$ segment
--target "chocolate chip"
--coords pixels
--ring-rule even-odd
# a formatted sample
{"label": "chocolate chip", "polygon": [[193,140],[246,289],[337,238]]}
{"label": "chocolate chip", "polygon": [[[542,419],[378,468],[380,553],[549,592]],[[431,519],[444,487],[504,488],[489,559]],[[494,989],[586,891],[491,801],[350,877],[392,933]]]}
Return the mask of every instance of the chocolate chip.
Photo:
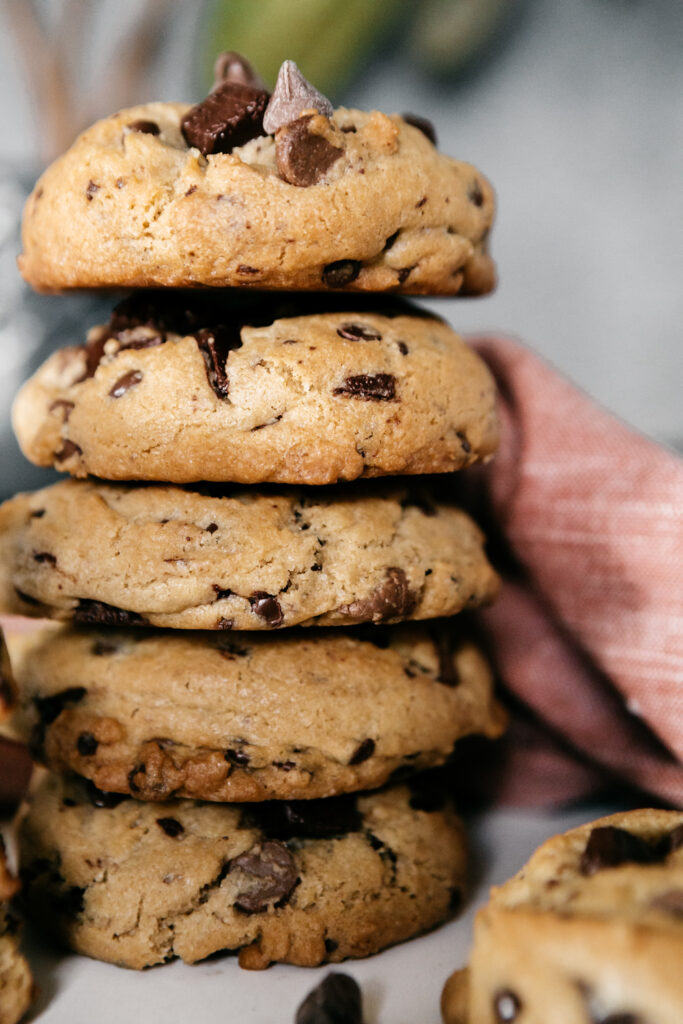
{"label": "chocolate chip", "polygon": [[462,449],[467,454],[471,453],[472,449],[471,445],[463,431],[456,431],[456,435],[460,441]]}
{"label": "chocolate chip", "polygon": [[87,690],[83,687],[71,687],[46,697],[34,697],[33,701],[40,719],[44,725],[51,725],[67,706],[79,703],[85,697]]}
{"label": "chocolate chip", "polygon": [[278,130],[276,136],[276,163],[281,178],[291,185],[302,187],[309,187],[318,183],[324,176],[332,165],[341,157],[343,150],[335,145],[323,136],[312,131],[312,117],[309,115],[296,120]]}
{"label": "chocolate chip", "polygon": [[285,761],[272,761],[273,766],[278,768],[286,772],[293,770],[296,766],[296,762],[289,760]]}
{"label": "chocolate chip", "polygon": [[357,765],[369,759],[373,754],[375,750],[375,741],[370,738],[367,738],[359,745],[349,760],[349,765]]}
{"label": "chocolate chip", "polygon": [[450,687],[456,687],[461,682],[454,655],[454,638],[447,628],[433,630],[432,639],[437,651],[439,661],[438,682]]}
{"label": "chocolate chip", "polygon": [[229,352],[241,346],[241,337],[239,328],[233,329],[223,326],[219,326],[212,328],[203,328],[196,332],[195,337],[198,346],[204,357],[208,381],[218,398],[228,398],[229,390],[229,380],[226,367]]}
{"label": "chocolate chip", "polygon": [[484,195],[479,181],[476,179],[468,186],[467,195],[468,200],[478,207],[482,207],[484,200]]}
{"label": "chocolate chip", "polygon": [[172,817],[162,817],[155,820],[158,825],[166,835],[172,838],[176,838],[182,834],[185,830],[181,822]]}
{"label": "chocolate chip", "polygon": [[233,591],[229,589],[223,589],[218,585],[214,583],[213,588],[216,594],[216,601],[226,599],[233,595]]}
{"label": "chocolate chip", "polygon": [[238,767],[242,767],[247,766],[250,762],[249,756],[241,750],[233,749],[226,749],[224,753],[225,760],[232,765]]}
{"label": "chocolate chip", "polygon": [[235,640],[220,639],[217,644],[217,651],[228,660],[232,660],[236,657],[242,657],[247,656],[250,652],[250,648]]}
{"label": "chocolate chip", "polygon": [[88,779],[86,785],[89,800],[93,806],[102,809],[111,809],[117,806],[128,797],[123,794],[103,791],[99,789]]}
{"label": "chocolate chip", "polygon": [[46,552],[38,552],[33,554],[33,558],[36,562],[41,563],[46,563],[56,567],[57,562],[57,558],[53,554]]}
{"label": "chocolate chip", "polygon": [[220,630],[228,631],[234,629],[234,620],[222,617],[216,621],[215,629]]}
{"label": "chocolate chip", "polygon": [[416,594],[410,589],[405,571],[397,567],[391,567],[386,570],[384,581],[366,598],[360,599],[339,608],[339,613],[359,622],[370,621],[377,623],[407,618],[414,608],[417,600]]}
{"label": "chocolate chip", "polygon": [[512,990],[504,989],[497,992],[494,997],[493,1004],[496,1020],[502,1024],[516,1020],[522,1007],[521,1001],[517,995]]}
{"label": "chocolate chip", "polygon": [[683,889],[672,889],[660,894],[651,901],[650,905],[653,909],[660,910],[675,917],[683,917]]}
{"label": "chocolate chip", "polygon": [[341,288],[354,281],[358,276],[362,267],[362,262],[354,260],[347,259],[333,262],[325,266],[322,273],[322,278],[323,282],[327,287],[334,288]]}
{"label": "chocolate chip", "polygon": [[80,733],[77,739],[77,749],[80,755],[84,757],[91,756],[95,754],[98,748],[99,744],[94,735],[91,732],[85,731]]}
{"label": "chocolate chip", "polygon": [[30,513],[30,518],[42,518],[45,514],[46,509],[42,508],[44,509],[39,509],[35,510]]}
{"label": "chocolate chip", "polygon": [[279,601],[276,597],[265,592],[258,591],[253,593],[249,599],[253,611],[267,622],[270,627],[278,627],[283,623],[284,619],[283,613]]}
{"label": "chocolate chip", "polygon": [[580,873],[586,876],[590,876],[603,869],[616,867],[626,863],[636,863],[645,864],[652,863],[658,858],[656,850],[645,840],[623,829],[612,826],[595,827],[591,832],[587,844],[580,861]]}
{"label": "chocolate chip", "polygon": [[384,245],[384,251],[387,251],[391,249],[395,243],[400,233],[400,228],[387,238]]}
{"label": "chocolate chip", "polygon": [[115,653],[117,651],[117,647],[113,642],[98,640],[91,646],[91,653],[96,656],[103,656]]}
{"label": "chocolate chip", "polygon": [[148,134],[156,136],[160,134],[160,129],[158,124],[152,120],[141,119],[131,122],[126,126],[129,131],[136,133]]}
{"label": "chocolate chip", "polygon": [[100,601],[88,599],[80,599],[73,615],[74,622],[82,624],[101,624],[109,626],[141,626],[147,624],[147,620],[140,614],[112,606]]}
{"label": "chocolate chip", "polygon": [[431,121],[418,115],[407,112],[402,114],[403,120],[419,130],[436,146],[437,140],[435,129]]}
{"label": "chocolate chip", "polygon": [[393,401],[396,397],[396,378],[392,375],[384,373],[380,373],[372,375],[366,374],[356,375],[345,378],[344,384],[333,391],[334,395],[344,396],[375,401]]}
{"label": "chocolate chip", "polygon": [[362,819],[357,807],[355,794],[344,795],[315,800],[279,801],[269,801],[249,806],[249,816],[254,824],[265,832],[268,837],[283,840],[295,838],[329,838],[359,831],[362,825]]}
{"label": "chocolate chip", "polygon": [[[294,1024],[362,1024],[363,1019],[361,991],[356,981],[348,975],[337,972],[328,974],[306,997],[297,1010]],[[336,942],[333,949],[337,948]]]}
{"label": "chocolate chip", "polygon": [[286,60],[280,67],[274,91],[268,103],[263,120],[263,127],[268,134],[275,134],[277,130],[297,120],[304,110],[314,110],[328,118],[333,114],[332,104],[305,79],[294,61]]}
{"label": "chocolate chip", "polygon": [[337,330],[337,334],[341,337],[353,341],[364,341],[381,340],[382,336],[377,330],[369,326],[356,323],[343,323]]}
{"label": "chocolate chip", "polygon": [[410,267],[405,267],[398,270],[397,273],[399,283],[402,284],[406,281],[408,277],[414,268],[414,266],[408,266]]}
{"label": "chocolate chip", "polygon": [[244,264],[240,264],[237,268],[237,272],[242,275],[256,275],[260,273],[260,268],[249,265]]}
{"label": "chocolate chip", "polygon": [[259,431],[264,428],[275,424],[283,418],[283,413],[274,417],[270,420],[266,422],[255,426],[251,428],[251,432]]}
{"label": "chocolate chip", "polygon": [[335,940],[330,938],[325,938],[324,942],[326,953],[330,954],[336,951],[338,948],[339,943]]}
{"label": "chocolate chip", "polygon": [[87,200],[92,201],[96,192],[100,190],[100,185],[96,184],[94,181],[90,180],[87,187],[85,191]]}
{"label": "chocolate chip", "polygon": [[76,444],[68,439],[63,442],[62,448],[57,452],[56,452],[54,457],[56,462],[61,462],[65,461],[74,455],[78,455],[82,454],[82,449]]}
{"label": "chocolate chip", "polygon": [[122,397],[126,392],[141,382],[143,378],[142,372],[138,370],[130,370],[119,378],[112,387],[109,392],[109,396],[115,399]]}
{"label": "chocolate chip", "polygon": [[218,525],[215,523],[209,523],[205,528],[206,532],[208,532],[211,534],[215,533],[218,529]]}
{"label": "chocolate chip", "polygon": [[228,153],[251,140],[264,134],[263,119],[269,97],[267,91],[233,81],[226,81],[216,89],[205,99],[190,110],[181,120],[181,131],[188,145],[198,148],[204,156],[217,153]]}
{"label": "chocolate chip", "polygon": [[293,855],[283,843],[277,840],[266,840],[233,860],[229,867],[230,873],[239,872],[243,875],[245,884],[240,887],[234,903],[236,909],[248,914],[263,912],[270,907],[284,905],[298,882],[297,866]]}
{"label": "chocolate chip", "polygon": [[214,76],[213,91],[226,82],[236,83],[249,86],[261,90],[266,90],[266,86],[262,78],[255,70],[249,61],[240,54],[234,51],[227,51],[218,55],[214,64]]}
{"label": "chocolate chip", "polygon": [[408,354],[409,350],[408,345],[403,341],[401,340],[397,342],[397,346],[400,352],[404,356]]}
{"label": "chocolate chip", "polygon": [[427,200],[427,196],[423,196],[415,205],[415,208],[418,209],[422,207],[426,204]]}

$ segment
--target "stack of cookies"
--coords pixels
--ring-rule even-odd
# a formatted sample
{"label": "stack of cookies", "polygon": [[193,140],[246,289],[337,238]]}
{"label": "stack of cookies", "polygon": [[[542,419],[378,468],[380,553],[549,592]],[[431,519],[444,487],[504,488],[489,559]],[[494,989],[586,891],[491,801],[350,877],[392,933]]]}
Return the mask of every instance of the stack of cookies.
{"label": "stack of cookies", "polygon": [[[56,353],[21,390],[13,418],[21,447],[32,461],[68,472],[71,479],[9,501],[0,510],[0,601],[4,611],[58,619],[16,654],[21,727],[49,772],[34,793],[21,837],[26,900],[77,951],[133,967],[233,950],[250,969],[278,961],[312,965],[370,953],[436,925],[457,906],[465,878],[464,834],[430,770],[446,762],[460,736],[498,736],[504,725],[486,661],[453,615],[493,599],[498,580],[483,551],[483,535],[467,515],[417,482],[418,474],[445,474],[490,457],[498,441],[493,382],[484,364],[446,324],[389,293],[447,294],[488,291],[494,280],[485,242],[493,216],[492,189],[474,168],[438,154],[430,124],[415,118],[335,109],[286,61],[271,96],[247,62],[230,53],[218,60],[216,88],[195,108],[161,102],[124,111],[93,126],[41,178],[27,204],[21,270],[37,289],[127,287],[136,288],[84,342]],[[353,480],[401,475],[390,484]]]}

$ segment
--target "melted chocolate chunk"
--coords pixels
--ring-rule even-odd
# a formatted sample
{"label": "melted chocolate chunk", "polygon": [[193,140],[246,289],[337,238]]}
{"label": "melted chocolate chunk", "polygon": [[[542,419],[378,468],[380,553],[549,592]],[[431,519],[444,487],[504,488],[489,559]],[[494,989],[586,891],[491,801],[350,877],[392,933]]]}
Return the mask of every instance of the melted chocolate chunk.
{"label": "melted chocolate chunk", "polygon": [[415,606],[418,597],[410,589],[405,571],[397,567],[390,567],[386,571],[384,580],[370,596],[350,603],[337,611],[357,621],[371,621],[377,623],[408,618]]}
{"label": "melted chocolate chunk", "polygon": [[666,852],[659,850],[644,839],[625,830],[614,826],[603,826],[592,829],[589,839],[580,861],[580,873],[586,876],[590,876],[603,869],[617,867],[625,863],[651,864],[666,857]]}
{"label": "melted chocolate chunk", "polygon": [[286,60],[280,67],[274,91],[269,101],[263,120],[263,127],[268,134],[274,134],[281,128],[297,120],[304,110],[314,110],[328,118],[333,114],[332,104],[305,79],[294,61]]}
{"label": "melted chocolate chunk", "polygon": [[521,999],[511,990],[505,989],[497,992],[494,996],[493,1005],[496,1021],[506,1024],[516,1020],[522,1007]]}
{"label": "melted chocolate chunk", "polygon": [[126,626],[142,626],[147,624],[147,620],[140,614],[112,606],[100,601],[88,599],[80,599],[73,615],[73,622],[81,624],[101,624],[109,626],[121,625]]}
{"label": "melted chocolate chunk", "polygon": [[56,557],[52,554],[48,552],[38,552],[33,555],[34,562],[42,563],[46,563],[56,567],[57,561]]}
{"label": "melted chocolate chunk", "polygon": [[156,136],[160,134],[160,128],[158,124],[152,120],[141,119],[131,122],[126,126],[129,131],[136,133],[148,134]]}
{"label": "melted chocolate chunk", "polygon": [[386,373],[380,373],[371,375],[364,374],[347,377],[342,386],[334,389],[333,395],[352,397],[370,401],[393,401],[396,397],[396,380],[394,376]]}
{"label": "melted chocolate chunk", "polygon": [[76,444],[70,440],[66,439],[64,442],[61,449],[57,452],[56,452],[54,457],[56,462],[61,462],[65,461],[74,455],[78,455],[82,454],[82,449]]}
{"label": "melted chocolate chunk", "polygon": [[269,626],[274,628],[281,626],[284,620],[283,612],[277,597],[264,592],[254,592],[249,599],[253,610],[257,615],[266,620]]}
{"label": "melted chocolate chunk", "polygon": [[435,129],[433,123],[426,118],[410,113],[403,113],[402,117],[404,121],[421,131],[436,147],[437,144],[437,138]]}
{"label": "melted chocolate chunk", "polygon": [[95,807],[101,809],[112,809],[119,805],[122,801],[126,800],[127,796],[123,794],[99,790],[90,780],[86,780],[86,786],[90,802]]}
{"label": "melted chocolate chunk", "polygon": [[33,701],[40,719],[44,725],[51,725],[67,706],[79,703],[85,697],[87,690],[83,687],[71,687],[47,697],[34,697]]}
{"label": "melted chocolate chunk", "polygon": [[335,146],[327,139],[311,130],[312,119],[310,115],[298,119],[278,130],[276,137],[276,161],[280,177],[291,185],[302,187],[309,187],[318,183],[330,168],[342,155],[342,148]]}
{"label": "melted chocolate chunk", "polygon": [[190,110],[181,120],[181,131],[188,145],[198,148],[204,156],[217,153],[228,153],[251,140],[264,134],[263,120],[269,97],[268,91],[230,80],[220,85],[205,99]]}
{"label": "melted chocolate chunk", "polygon": [[370,738],[366,738],[356,749],[349,761],[349,765],[357,765],[369,759],[373,754],[375,750],[375,741]]}
{"label": "melted chocolate chunk", "polygon": [[341,288],[354,281],[358,276],[362,267],[362,262],[355,260],[347,259],[333,262],[325,266],[322,273],[322,278],[323,282],[327,287],[334,288]]}
{"label": "melted chocolate chunk", "polygon": [[315,800],[283,801],[271,801],[250,805],[248,814],[251,821],[265,832],[268,837],[283,840],[294,838],[330,838],[360,831],[362,820],[357,808],[355,793]]}
{"label": "melted chocolate chunk", "polygon": [[81,732],[77,739],[77,749],[80,755],[84,757],[91,756],[95,754],[99,745],[98,741],[92,733],[88,731]]}
{"label": "melted chocolate chunk", "polygon": [[[361,991],[356,981],[348,975],[336,971],[327,975],[306,997],[297,1010],[294,1024],[362,1024],[363,1020]],[[330,940],[326,940],[325,945],[328,952],[337,949],[338,943],[334,942],[330,950],[327,944]]]}
{"label": "melted chocolate chunk", "polygon": [[225,760],[232,765],[238,767],[245,767],[250,763],[250,759],[248,755],[241,750],[231,748],[226,750],[224,753]]}
{"label": "melted chocolate chunk", "polygon": [[229,352],[241,345],[241,337],[239,328],[231,329],[224,326],[219,326],[212,328],[203,328],[196,332],[195,337],[206,364],[207,378],[211,387],[219,398],[227,398],[229,393],[229,380],[226,367]]}
{"label": "melted chocolate chunk", "polygon": [[218,55],[214,64],[214,77],[213,90],[218,88],[226,82],[237,83],[261,90],[266,90],[266,86],[262,78],[255,70],[249,61],[240,54],[234,51],[227,51]]}
{"label": "melted chocolate chunk", "polygon": [[112,387],[109,392],[109,396],[115,399],[122,397],[128,391],[142,381],[143,375],[141,371],[137,370],[130,370],[119,378]]}
{"label": "melted chocolate chunk", "polygon": [[484,202],[484,195],[479,181],[476,178],[469,186],[467,190],[467,196],[468,200],[478,207],[482,206]]}
{"label": "melted chocolate chunk", "polygon": [[172,838],[176,838],[182,834],[185,830],[181,822],[172,817],[163,817],[156,819],[156,823],[166,835]]}
{"label": "melted chocolate chunk", "polygon": [[240,872],[244,877],[244,883],[240,888],[234,904],[236,909],[248,914],[261,913],[270,907],[284,905],[299,881],[297,867],[294,856],[284,844],[277,840],[266,840],[233,860],[229,866],[229,872]]}
{"label": "melted chocolate chunk", "polygon": [[337,334],[342,338],[353,341],[364,341],[381,340],[382,336],[375,328],[366,325],[355,323],[343,323],[337,330]]}

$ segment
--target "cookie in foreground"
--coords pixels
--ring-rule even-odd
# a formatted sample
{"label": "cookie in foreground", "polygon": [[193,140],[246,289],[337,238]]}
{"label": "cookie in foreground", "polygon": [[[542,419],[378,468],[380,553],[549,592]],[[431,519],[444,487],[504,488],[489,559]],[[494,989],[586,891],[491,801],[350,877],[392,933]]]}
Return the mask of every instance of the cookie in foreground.
{"label": "cookie in foreground", "polygon": [[4,1024],[18,1024],[26,1012],[34,997],[34,987],[31,973],[28,963],[19,950],[19,924],[15,917],[7,910],[6,902],[15,895],[18,885],[7,869],[4,844],[0,836],[0,1021]]}
{"label": "cookie in foreground", "polygon": [[446,1024],[540,1024],[562,1020],[563,1024],[680,1024],[683,999],[683,811],[639,810],[607,817],[552,838],[539,848],[524,868],[505,884],[492,890],[490,902],[477,916],[469,968],[450,977],[443,992],[442,1011]]}
{"label": "cookie in foreground", "polygon": [[189,801],[155,804],[99,793],[82,782],[47,774],[34,794],[21,828],[20,843],[26,903],[43,926],[47,922],[72,949],[89,956],[138,969],[179,957],[191,963],[221,951],[238,953],[241,966],[257,970],[277,961],[307,966],[365,956],[417,935],[444,921],[458,907],[465,880],[466,858],[463,825],[445,803],[439,808],[405,784],[372,793],[293,805],[283,802],[243,805],[208,804]]}

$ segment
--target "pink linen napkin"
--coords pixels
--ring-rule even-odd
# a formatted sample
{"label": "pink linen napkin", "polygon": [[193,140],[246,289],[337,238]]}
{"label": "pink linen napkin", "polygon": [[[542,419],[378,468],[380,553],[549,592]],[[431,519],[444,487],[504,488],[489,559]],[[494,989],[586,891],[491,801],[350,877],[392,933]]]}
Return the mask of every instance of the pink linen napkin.
{"label": "pink linen napkin", "polygon": [[502,680],[530,721],[513,722],[497,798],[514,803],[555,803],[597,791],[608,780],[623,780],[672,805],[683,805],[683,464],[670,452],[634,432],[598,406],[529,350],[507,338],[484,338],[473,342],[497,378],[501,401],[502,435],[500,452],[490,465],[476,472],[475,484],[484,486],[489,515],[516,564],[496,604],[481,614]]}

